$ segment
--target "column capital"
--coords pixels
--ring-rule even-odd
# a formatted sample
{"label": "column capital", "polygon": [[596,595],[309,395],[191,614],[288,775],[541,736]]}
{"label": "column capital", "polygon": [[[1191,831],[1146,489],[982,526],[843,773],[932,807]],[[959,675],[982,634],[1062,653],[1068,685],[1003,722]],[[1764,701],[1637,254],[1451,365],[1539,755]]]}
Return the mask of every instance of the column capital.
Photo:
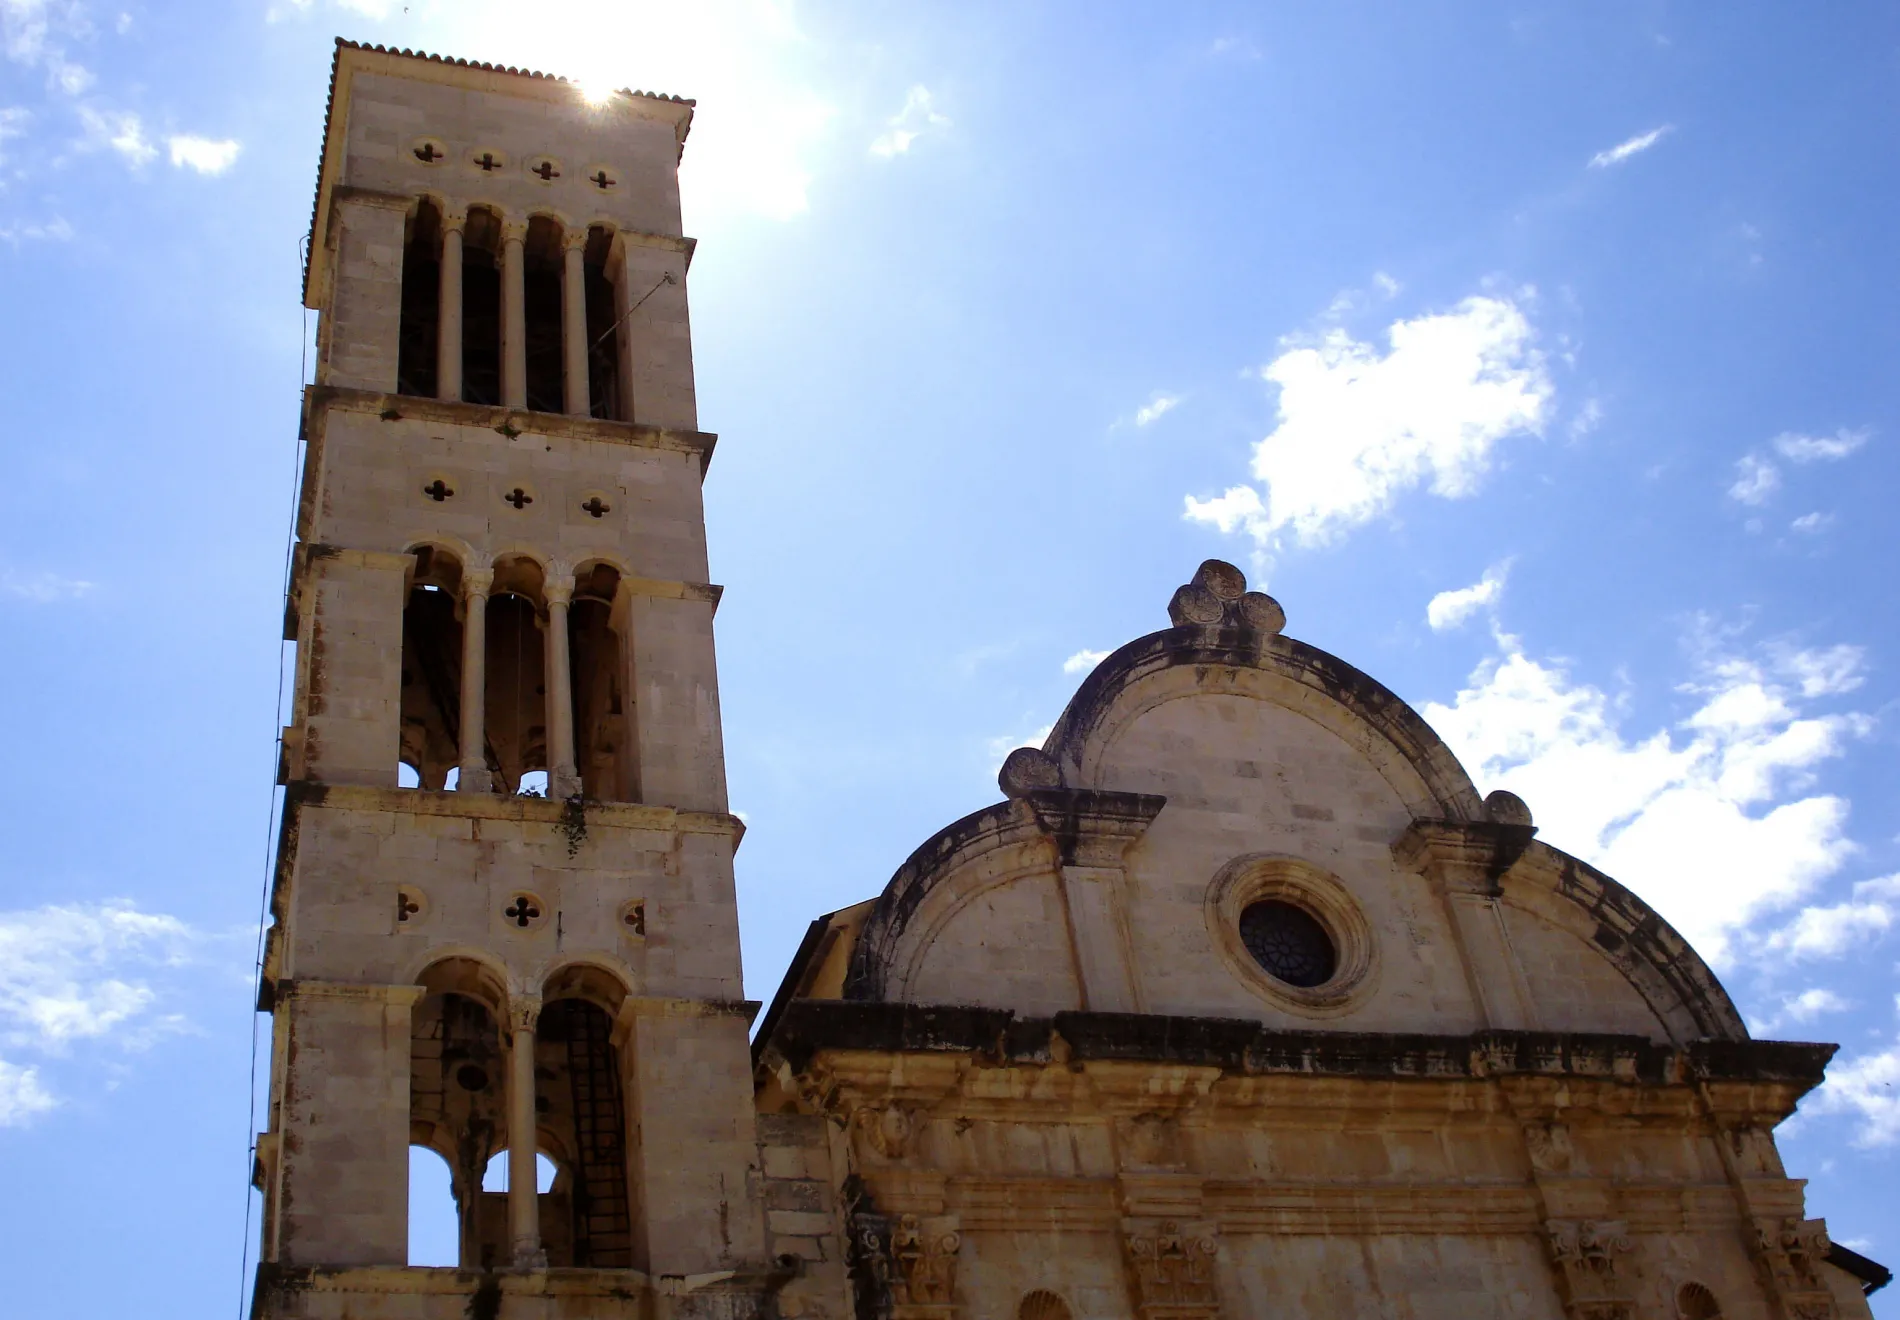
{"label": "column capital", "polygon": [[486,597],[492,589],[494,574],[492,569],[472,569],[464,571],[462,581],[464,598]]}
{"label": "column capital", "polygon": [[504,244],[514,243],[519,244],[524,242],[528,228],[528,222],[524,220],[520,221],[508,220],[501,224],[501,237]]}
{"label": "column capital", "polygon": [[541,996],[512,995],[507,1006],[507,1018],[510,1029],[517,1031],[535,1031],[543,1004]]}
{"label": "column capital", "polygon": [[467,207],[462,204],[452,204],[444,202],[440,206],[441,225],[444,232],[464,232],[467,220]]}
{"label": "column capital", "polygon": [[579,252],[584,250],[589,238],[589,231],[584,225],[578,228],[568,227],[563,231],[562,242],[563,252]]}
{"label": "column capital", "polygon": [[561,577],[552,577],[543,584],[543,594],[549,606],[559,605],[566,606],[571,602],[574,590],[572,580]]}

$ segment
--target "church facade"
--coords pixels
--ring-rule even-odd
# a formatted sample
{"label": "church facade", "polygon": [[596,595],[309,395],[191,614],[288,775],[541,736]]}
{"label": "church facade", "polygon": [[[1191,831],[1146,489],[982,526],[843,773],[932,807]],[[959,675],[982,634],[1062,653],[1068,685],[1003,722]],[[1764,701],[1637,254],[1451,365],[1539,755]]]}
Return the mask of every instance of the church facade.
{"label": "church facade", "polygon": [[[1483,795],[1426,723],[1371,677],[1286,635],[1282,608],[1221,561],[1204,563],[1164,606],[1168,626],[1119,648],[1084,681],[1044,745],[1010,755],[997,802],[926,839],[873,898],[816,919],[768,1008],[743,998],[732,865],[744,828],[727,806],[701,491],[715,443],[697,424],[677,179],[692,103],[630,91],[591,101],[558,78],[338,42],[304,296],[321,317],[287,630],[299,655],[261,1010],[273,1016],[270,1116],[255,1159],[265,1209],[253,1316],[326,1320],[752,1320],[1203,1320],[1242,1316],[1593,1320],[1863,1320],[1887,1270],[1832,1241],[1779,1158],[1772,1131],[1821,1080],[1833,1046],[1754,1040],[1703,960],[1629,889],[1538,839],[1528,806],[1505,791]],[[429,1148],[450,1166],[460,1227],[458,1267],[407,1264],[410,1147]],[[483,1190],[498,1159],[508,1190]]]}

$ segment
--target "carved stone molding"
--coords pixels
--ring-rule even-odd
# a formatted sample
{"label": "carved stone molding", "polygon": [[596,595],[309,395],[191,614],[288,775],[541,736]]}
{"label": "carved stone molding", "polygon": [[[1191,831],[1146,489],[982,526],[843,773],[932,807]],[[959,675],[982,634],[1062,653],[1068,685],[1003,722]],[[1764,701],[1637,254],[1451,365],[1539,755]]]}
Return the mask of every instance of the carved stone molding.
{"label": "carved stone molding", "polygon": [[1549,1221],[1545,1225],[1550,1252],[1559,1277],[1560,1294],[1570,1320],[1636,1320],[1634,1270],[1621,1263],[1635,1251],[1624,1222],[1604,1220]]}
{"label": "carved stone molding", "polygon": [[1755,1222],[1755,1249],[1771,1288],[1787,1320],[1835,1320],[1838,1312],[1820,1268],[1830,1249],[1824,1220],[1793,1217],[1756,1217]]}
{"label": "carved stone molding", "polygon": [[1143,1320],[1213,1320],[1221,1313],[1215,1265],[1219,1249],[1216,1226],[1210,1222],[1163,1219],[1124,1219],[1122,1224],[1124,1252],[1137,1315]]}
{"label": "carved stone molding", "polygon": [[848,1207],[848,1270],[854,1286],[856,1320],[957,1320],[956,1279],[962,1235],[957,1215],[882,1214],[864,1185],[854,1177],[846,1184],[845,1197]]}

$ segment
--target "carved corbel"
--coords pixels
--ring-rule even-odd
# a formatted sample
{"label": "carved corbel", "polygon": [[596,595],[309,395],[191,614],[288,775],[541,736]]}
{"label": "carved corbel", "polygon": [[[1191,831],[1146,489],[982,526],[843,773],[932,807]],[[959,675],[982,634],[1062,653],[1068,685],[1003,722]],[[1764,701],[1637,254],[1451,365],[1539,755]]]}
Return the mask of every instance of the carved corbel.
{"label": "carved corbel", "polygon": [[864,1144],[886,1159],[901,1160],[907,1155],[919,1127],[913,1108],[894,1103],[886,1105],[867,1105],[857,1108],[852,1115],[852,1127],[861,1137]]}
{"label": "carved corbel", "polygon": [[1124,1219],[1122,1224],[1124,1252],[1136,1313],[1140,1320],[1214,1320],[1221,1313],[1215,1264],[1219,1250],[1216,1226],[1209,1222],[1195,1222],[1166,1219]]}
{"label": "carved corbel", "polygon": [[1771,1289],[1787,1320],[1835,1320],[1839,1312],[1820,1269],[1830,1249],[1824,1220],[1789,1217],[1757,1217],[1754,1222],[1756,1255]]}
{"label": "carved corbel", "polygon": [[1635,1251],[1623,1221],[1593,1220],[1552,1221],[1545,1223],[1547,1240],[1567,1316],[1572,1320],[1636,1320],[1634,1271],[1622,1263]]}

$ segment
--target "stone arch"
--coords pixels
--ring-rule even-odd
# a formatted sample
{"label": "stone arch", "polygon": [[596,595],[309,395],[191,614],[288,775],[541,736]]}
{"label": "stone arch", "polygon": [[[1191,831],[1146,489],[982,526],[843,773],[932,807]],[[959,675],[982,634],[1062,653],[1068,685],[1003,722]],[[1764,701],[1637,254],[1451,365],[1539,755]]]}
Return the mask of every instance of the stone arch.
{"label": "stone arch", "polygon": [[506,1056],[502,1033],[509,1000],[507,971],[488,956],[466,950],[435,950],[413,977],[426,991],[411,1011],[409,1143],[429,1147],[448,1163],[457,1211],[461,1263],[466,1267],[481,1261],[482,1177],[488,1161],[506,1145]]}
{"label": "stone arch", "polygon": [[399,762],[415,774],[418,788],[439,791],[445,787],[448,774],[459,764],[464,612],[461,588],[464,565],[471,561],[451,547],[433,539],[410,544],[413,563],[407,576],[402,633]]}
{"label": "stone arch", "polygon": [[1163,703],[1209,691],[1226,691],[1282,705],[1310,719],[1364,753],[1418,818],[1483,820],[1483,804],[1467,773],[1434,731],[1406,703],[1362,671],[1317,648],[1281,635],[1250,629],[1181,627],[1153,633],[1124,645],[1099,664],[1078,689],[1043,745],[1073,786],[1115,788],[1098,782],[1103,753],[1132,721]]}

